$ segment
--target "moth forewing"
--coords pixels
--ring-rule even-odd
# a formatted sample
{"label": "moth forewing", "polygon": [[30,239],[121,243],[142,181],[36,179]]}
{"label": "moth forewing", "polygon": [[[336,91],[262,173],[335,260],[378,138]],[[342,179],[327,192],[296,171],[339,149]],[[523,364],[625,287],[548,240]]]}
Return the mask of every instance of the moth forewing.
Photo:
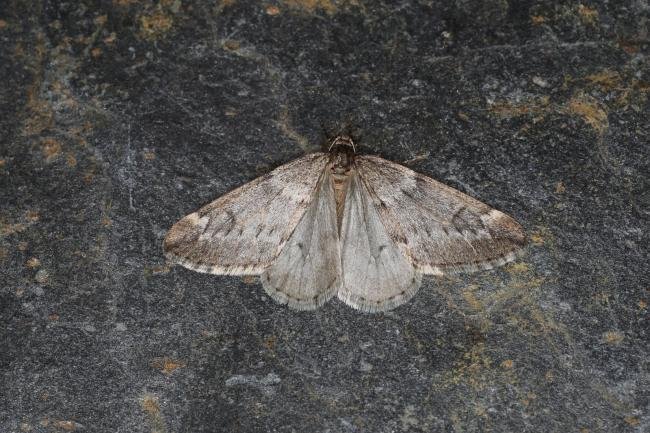
{"label": "moth forewing", "polygon": [[512,261],[526,242],[524,231],[519,224],[510,217],[463,193],[405,167],[378,157],[363,156],[356,158],[356,166],[368,186],[369,196],[374,204],[389,235],[400,247],[420,272],[427,274],[439,274],[449,272],[485,269]]}
{"label": "moth forewing", "polygon": [[327,154],[317,153],[304,156],[280,167],[226,194],[177,222],[167,233],[164,243],[164,251],[169,260],[192,270],[215,274],[244,275],[259,275],[275,260],[311,203],[319,180],[329,158]]}

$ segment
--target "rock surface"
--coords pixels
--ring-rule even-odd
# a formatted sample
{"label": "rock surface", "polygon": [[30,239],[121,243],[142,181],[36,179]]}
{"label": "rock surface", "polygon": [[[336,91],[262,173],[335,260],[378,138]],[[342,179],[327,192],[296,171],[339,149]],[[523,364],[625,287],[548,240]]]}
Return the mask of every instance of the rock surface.
{"label": "rock surface", "polygon": [[[348,0],[210,1],[6,1],[0,3],[0,201],[0,431],[5,432],[553,432],[650,432],[649,316],[650,122],[647,2],[467,0],[398,3]],[[258,281],[200,274],[167,265],[160,249],[164,233],[177,219],[227,191],[319,146],[327,136],[347,125],[359,136],[363,151],[402,162],[514,216],[526,228],[532,243],[523,259],[496,271],[427,280],[413,301],[387,314],[364,315],[334,300],[316,312],[294,312],[266,298]]]}

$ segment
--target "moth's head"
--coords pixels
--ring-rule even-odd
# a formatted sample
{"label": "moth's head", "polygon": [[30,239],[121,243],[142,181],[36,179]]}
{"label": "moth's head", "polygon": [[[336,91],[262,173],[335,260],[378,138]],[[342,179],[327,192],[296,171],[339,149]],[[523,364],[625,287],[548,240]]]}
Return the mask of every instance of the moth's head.
{"label": "moth's head", "polygon": [[338,152],[344,151],[348,152],[351,150],[354,154],[356,151],[356,149],[354,141],[351,136],[347,135],[338,135],[330,141],[329,150],[330,152],[335,151],[340,151]]}

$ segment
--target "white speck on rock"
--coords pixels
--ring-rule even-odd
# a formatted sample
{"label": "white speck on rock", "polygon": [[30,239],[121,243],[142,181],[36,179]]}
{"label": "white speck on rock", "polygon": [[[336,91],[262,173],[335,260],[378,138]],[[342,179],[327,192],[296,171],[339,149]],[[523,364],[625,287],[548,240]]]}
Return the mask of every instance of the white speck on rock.
{"label": "white speck on rock", "polygon": [[373,365],[363,360],[360,363],[359,369],[364,372],[368,372],[372,370],[373,369]]}
{"label": "white speck on rock", "polygon": [[265,376],[261,377],[254,375],[235,375],[225,381],[226,386],[232,386],[244,384],[247,385],[252,385],[259,384],[266,385],[275,384],[280,382],[280,378],[274,373],[270,373]]}
{"label": "white speck on rock", "polygon": [[35,278],[35,280],[39,283],[43,284],[47,282],[49,278],[49,274],[47,270],[45,269],[41,269],[36,273]]}
{"label": "white speck on rock", "polygon": [[229,378],[225,381],[225,385],[229,387],[240,385],[256,387],[266,394],[269,395],[275,394],[275,389],[273,386],[281,382],[280,377],[274,373],[270,373],[262,377],[254,375],[236,375]]}
{"label": "white speck on rock", "polygon": [[532,82],[536,85],[540,87],[545,88],[549,87],[549,83],[543,78],[538,76],[534,76],[532,79]]}

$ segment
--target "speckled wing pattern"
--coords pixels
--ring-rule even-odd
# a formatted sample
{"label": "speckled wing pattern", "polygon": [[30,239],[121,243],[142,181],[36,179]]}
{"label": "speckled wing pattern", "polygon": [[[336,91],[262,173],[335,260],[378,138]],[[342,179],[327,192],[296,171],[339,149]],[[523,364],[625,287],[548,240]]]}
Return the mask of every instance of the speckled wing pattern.
{"label": "speckled wing pattern", "polygon": [[242,275],[260,275],[276,259],[313,199],[319,180],[328,160],[328,154],[316,153],[304,156],[282,166],[230,192],[180,220],[169,230],[164,241],[164,251],[169,260],[195,271],[217,274]]}
{"label": "speckled wing pattern", "polygon": [[420,273],[439,275],[452,272],[487,269],[504,264],[514,259],[518,250],[526,244],[523,228],[511,217],[459,191],[393,162],[375,156],[358,156],[355,161],[357,169],[367,188],[369,195],[390,237]]}

